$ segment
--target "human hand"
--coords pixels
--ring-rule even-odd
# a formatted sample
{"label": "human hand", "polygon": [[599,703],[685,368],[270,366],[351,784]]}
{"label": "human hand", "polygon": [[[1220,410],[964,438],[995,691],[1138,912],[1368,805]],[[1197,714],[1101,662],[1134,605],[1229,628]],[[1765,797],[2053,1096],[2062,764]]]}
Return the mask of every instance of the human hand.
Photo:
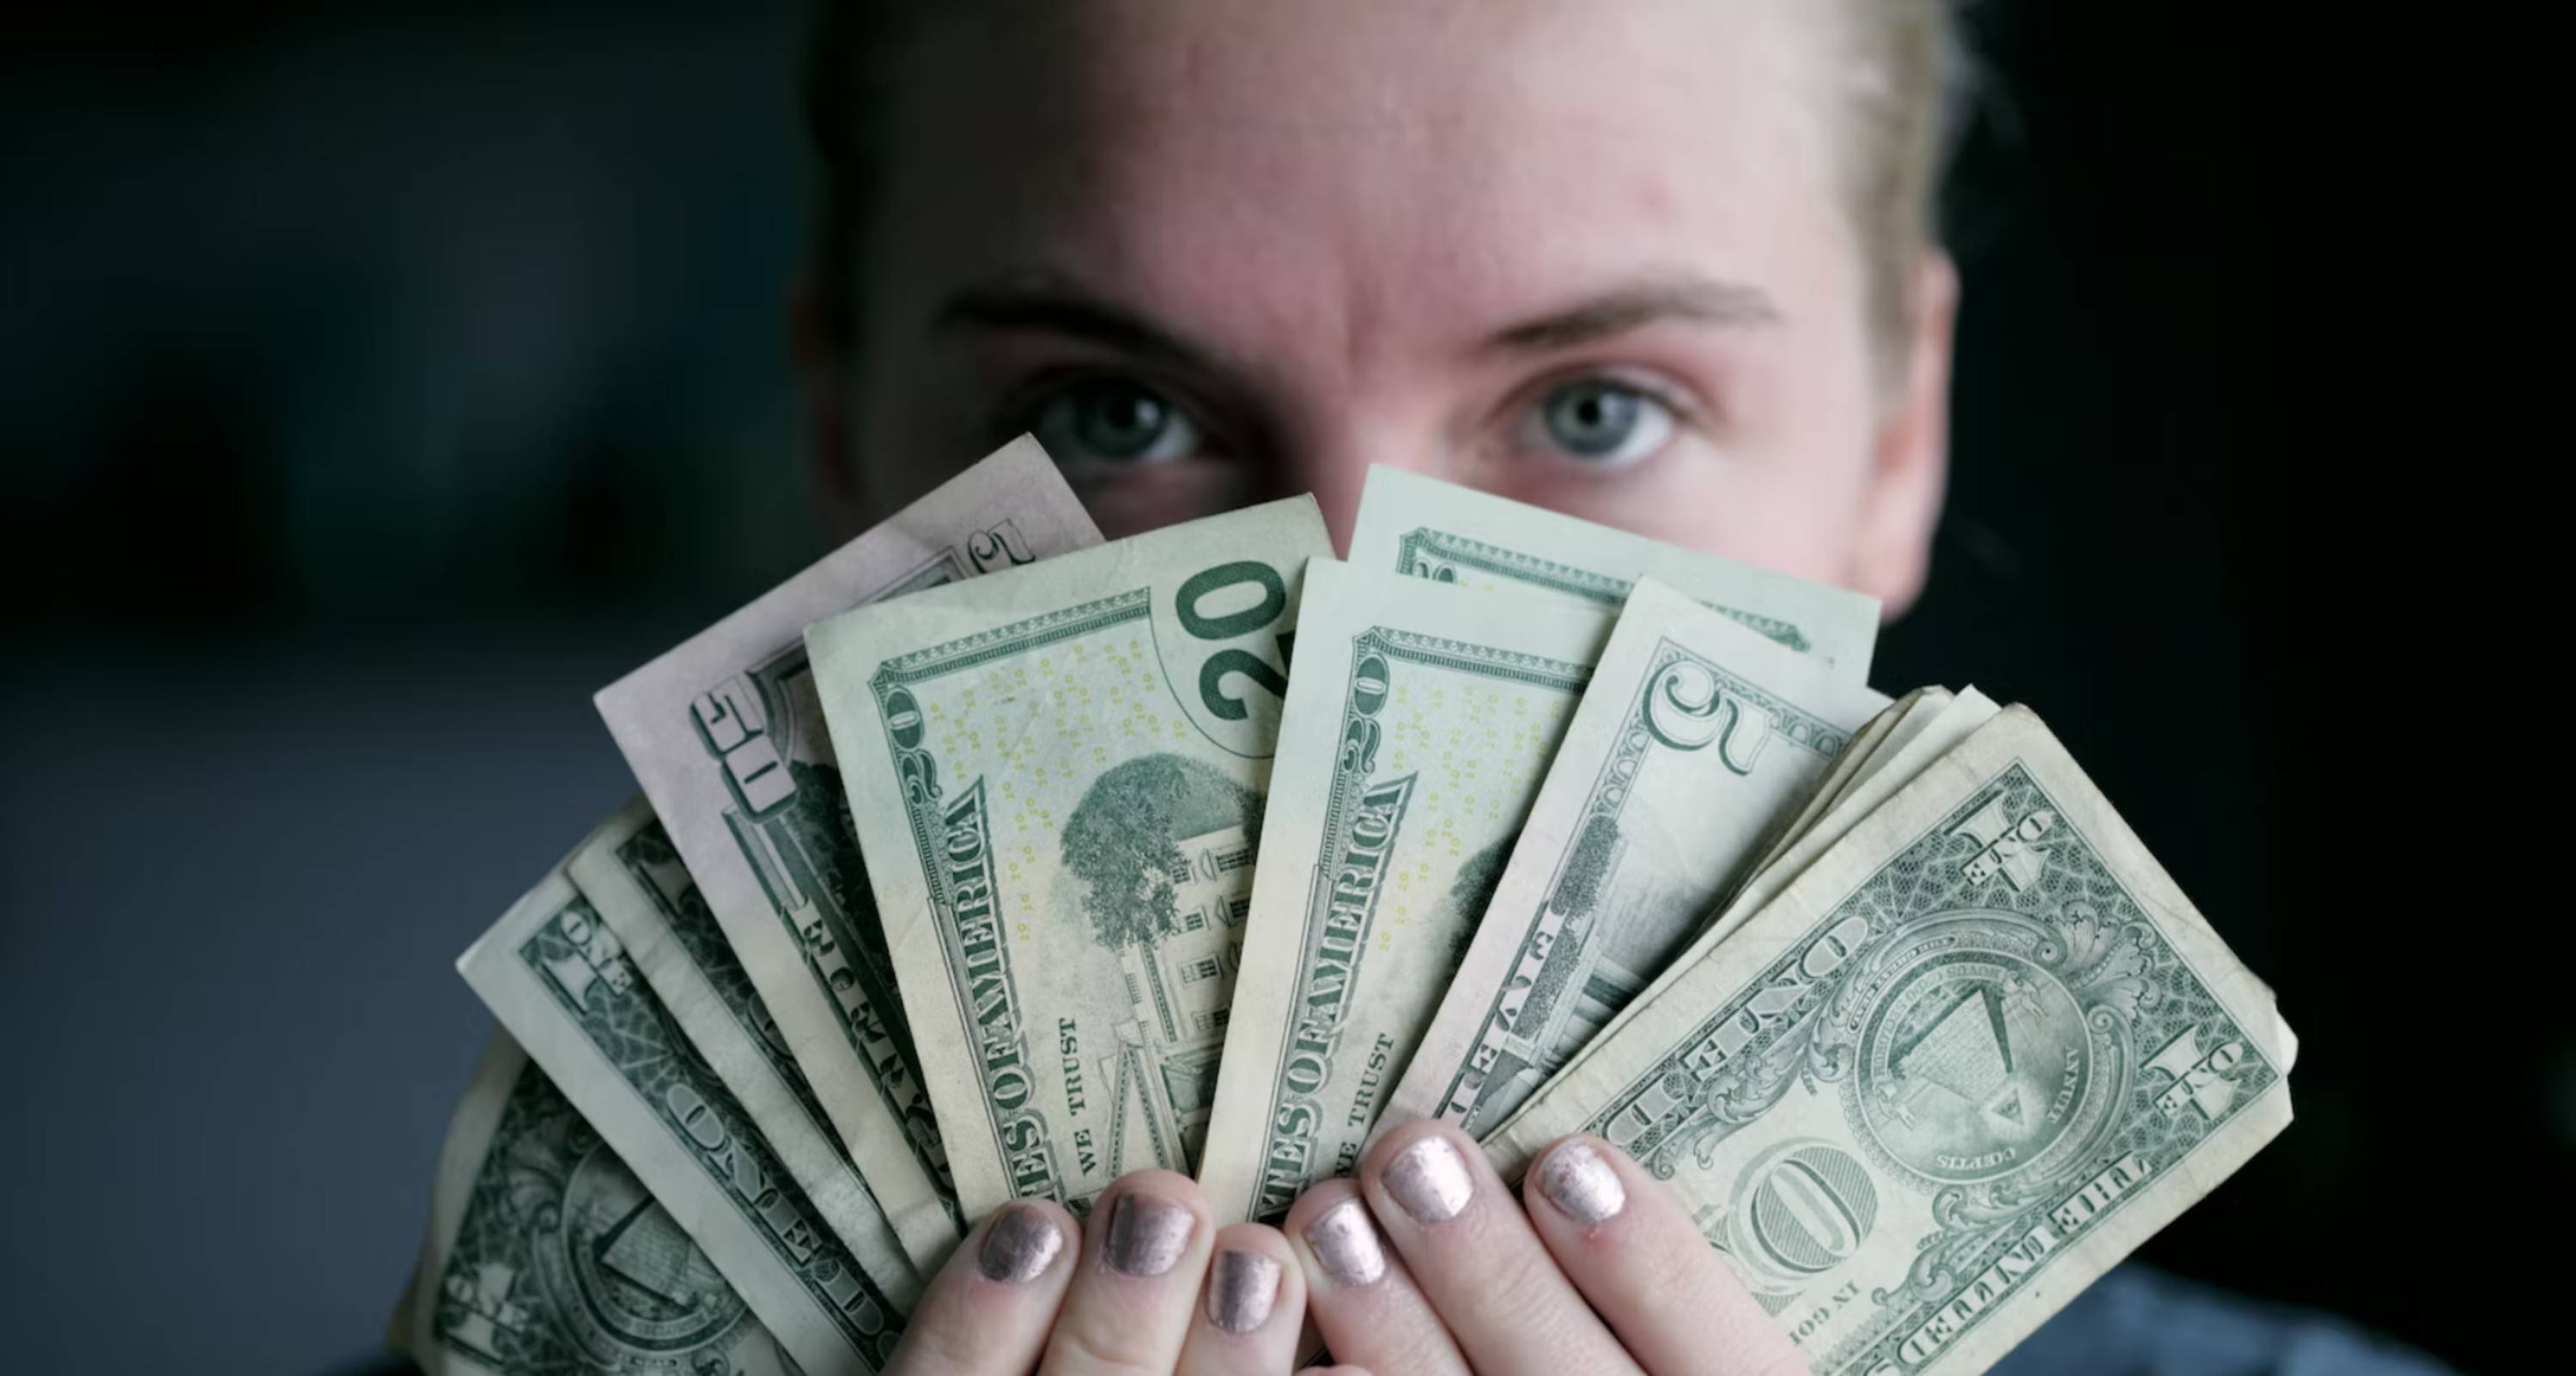
{"label": "human hand", "polygon": [[1806,1370],[1796,1350],[1717,1257],[1666,1190],[1621,1153],[1594,1138],[1566,1138],[1537,1157],[1517,1201],[1476,1145],[1448,1125],[1413,1122],[1388,1132],[1367,1154],[1358,1177],[1314,1187],[1286,1215],[1287,1233],[1251,1223],[1216,1229],[1196,1185],[1167,1171],[1125,1176],[1101,1196],[1088,1230],[1051,1202],[1008,1205],[976,1228],[928,1289],[889,1371],[895,1376],[1067,1376],[1175,1372],[1198,1376],[1268,1376],[1289,1371],[1307,1313],[1334,1354],[1380,1376],[1550,1376],[1570,1372],[1781,1376]]}
{"label": "human hand", "polygon": [[[1253,1223],[1217,1227],[1196,1183],[1169,1171],[1140,1171],[1117,1179],[1097,1200],[1086,1227],[1055,1202],[1034,1200],[1005,1205],[975,1227],[928,1286],[888,1370],[888,1376],[1020,1376],[1034,1370],[1053,1376],[1271,1376],[1288,1372],[1295,1360],[1307,1293],[1299,1260],[1279,1230]],[[1367,1376],[1345,1367],[1340,1376]]]}
{"label": "human hand", "polygon": [[1786,1376],[1807,1371],[1798,1351],[1707,1243],[1669,1191],[1623,1153],[1594,1137],[1561,1138],[1534,1159],[1516,1200],[1478,1146],[1447,1123],[1413,1122],[1390,1130],[1368,1151],[1356,1180],[1331,1180],[1309,1190],[1288,1213],[1285,1227],[1309,1281],[1308,1306],[1331,1352],[1386,1376],[1552,1376],[1571,1372],[1656,1376]]}

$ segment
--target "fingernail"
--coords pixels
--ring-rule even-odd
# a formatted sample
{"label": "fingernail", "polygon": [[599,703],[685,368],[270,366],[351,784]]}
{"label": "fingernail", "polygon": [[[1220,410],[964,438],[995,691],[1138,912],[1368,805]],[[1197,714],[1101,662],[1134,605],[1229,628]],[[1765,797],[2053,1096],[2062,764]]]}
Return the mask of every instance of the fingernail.
{"label": "fingernail", "polygon": [[1004,1211],[988,1229],[977,1255],[979,1270],[992,1281],[1023,1284],[1044,1273],[1065,1244],[1061,1229],[1045,1211],[1030,1205],[1014,1205]]}
{"label": "fingernail", "polygon": [[1445,1138],[1430,1135],[1406,1149],[1385,1167],[1381,1179],[1386,1191],[1407,1214],[1424,1225],[1443,1223],[1461,1213],[1473,1196],[1473,1179],[1466,1162]]}
{"label": "fingernail", "polygon": [[1274,1306],[1281,1269],[1277,1260],[1258,1253],[1228,1250],[1217,1255],[1208,1287],[1205,1310],[1211,1322],[1228,1333],[1245,1334],[1265,1324]]}
{"label": "fingernail", "polygon": [[1538,1185],[1543,1195],[1569,1216],[1586,1225],[1598,1225],[1617,1215],[1624,1207],[1626,1192],[1617,1172],[1599,1153],[1580,1140],[1564,1142],[1548,1155],[1539,1168]]}
{"label": "fingernail", "polygon": [[1168,1273],[1186,1251],[1197,1220],[1191,1210],[1174,1202],[1140,1192],[1121,1195],[1114,1209],[1106,1245],[1106,1259],[1113,1268],[1130,1276],[1149,1277]]}
{"label": "fingernail", "polygon": [[1384,1276],[1387,1263],[1377,1230],[1363,1203],[1353,1198],[1333,1207],[1310,1223],[1303,1234],[1330,1279],[1343,1287],[1372,1285]]}

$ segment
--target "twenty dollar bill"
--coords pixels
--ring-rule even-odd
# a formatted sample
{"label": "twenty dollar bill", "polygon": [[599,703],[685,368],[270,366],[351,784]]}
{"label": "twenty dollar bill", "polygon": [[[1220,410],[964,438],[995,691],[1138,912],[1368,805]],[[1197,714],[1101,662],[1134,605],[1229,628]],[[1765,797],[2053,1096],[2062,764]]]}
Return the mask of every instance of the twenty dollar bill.
{"label": "twenty dollar bill", "polygon": [[1312,569],[1252,896],[1243,960],[1263,976],[1238,986],[1201,1181],[1221,1222],[1278,1215],[1313,1182],[1350,1171],[1482,916],[1612,622],[1603,612],[1524,594],[1485,594],[1319,561]]}
{"label": "twenty dollar bill", "polygon": [[1018,1196],[1048,1196],[1082,1209],[1118,1174],[1148,1166],[1190,1171],[1203,1132],[1232,990],[1238,942],[1306,562],[1331,550],[1315,503],[1298,498],[1184,524],[1047,563],[852,611],[808,630],[816,682],[844,767],[855,822],[963,1207],[976,1215]]}

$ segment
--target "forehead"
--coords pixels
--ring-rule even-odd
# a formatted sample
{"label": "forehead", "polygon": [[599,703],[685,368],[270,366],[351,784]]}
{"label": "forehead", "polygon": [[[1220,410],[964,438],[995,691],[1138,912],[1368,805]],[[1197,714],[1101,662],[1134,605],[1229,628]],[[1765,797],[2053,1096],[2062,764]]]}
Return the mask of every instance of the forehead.
{"label": "forehead", "polygon": [[1266,0],[1084,0],[1080,3],[993,6],[933,25],[902,60],[879,246],[911,272],[936,261],[943,276],[1056,269],[1158,308],[1331,313],[1354,332],[1410,321],[1518,310],[1641,272],[1700,269],[1797,296],[1796,284],[1760,281],[1848,242],[1831,191],[1822,42],[1805,4],[1784,0]]}

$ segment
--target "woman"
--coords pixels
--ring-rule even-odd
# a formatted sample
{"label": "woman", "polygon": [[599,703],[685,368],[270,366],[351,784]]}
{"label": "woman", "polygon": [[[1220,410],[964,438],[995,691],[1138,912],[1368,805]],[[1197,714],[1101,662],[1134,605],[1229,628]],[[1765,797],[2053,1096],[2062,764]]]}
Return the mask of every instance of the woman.
{"label": "woman", "polygon": [[[1113,536],[1287,492],[1312,491],[1345,538],[1368,463],[1396,464],[1875,596],[1897,614],[1919,591],[1941,493],[1956,277],[1929,222],[1951,30],[1938,0],[1113,0],[935,3],[831,4],[815,50],[815,123],[828,168],[816,273],[798,306],[821,490],[837,525],[860,530],[1014,433],[1035,431]],[[1516,1195],[1454,1129],[1415,1123],[1386,1134],[1353,1179],[1319,1185],[1274,1228],[1216,1227],[1188,1178],[1151,1171],[1118,1182],[1084,1223],[1050,1203],[1015,1204],[981,1223],[928,1293],[896,1368],[915,1373],[1286,1371],[1308,1313],[1336,1357],[1377,1373],[1784,1372],[1802,1359],[1657,1184],[1605,1143],[1569,1140],[1545,1154]],[[2220,1310],[2133,1281],[2044,1331],[2147,1332]],[[2220,1354],[2286,1357],[2285,1330],[2229,1314],[2253,1336]],[[2116,1347],[2077,1340],[2083,1361],[2116,1370]]]}

